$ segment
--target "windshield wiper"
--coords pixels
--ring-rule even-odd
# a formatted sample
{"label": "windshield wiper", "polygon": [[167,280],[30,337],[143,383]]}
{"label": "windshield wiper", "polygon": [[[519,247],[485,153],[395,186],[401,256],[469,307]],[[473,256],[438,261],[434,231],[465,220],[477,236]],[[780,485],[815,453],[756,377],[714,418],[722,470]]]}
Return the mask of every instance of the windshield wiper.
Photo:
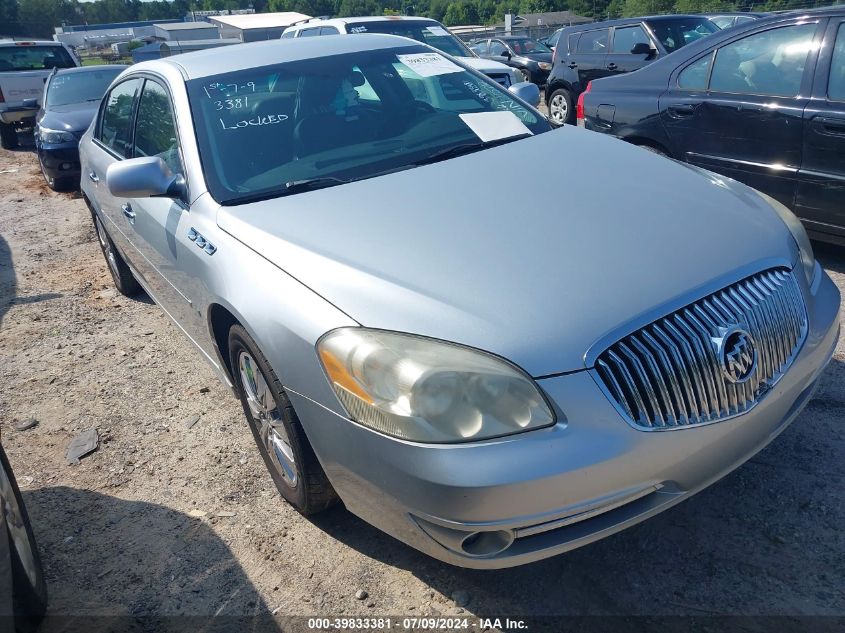
{"label": "windshield wiper", "polygon": [[285,183],[285,188],[282,193],[285,195],[334,186],[350,182],[350,180],[341,178],[328,176],[329,177],[320,177],[291,181]]}
{"label": "windshield wiper", "polygon": [[424,165],[438,162],[466,154],[493,147],[531,136],[528,132],[519,135],[488,141],[461,144],[436,152],[413,163],[416,166]]}
{"label": "windshield wiper", "polygon": [[291,181],[287,182],[283,188],[276,188],[242,196],[223,202],[224,206],[238,205],[252,203],[285,196],[297,193],[319,189],[334,186],[352,181],[335,177],[315,177],[315,178]]}

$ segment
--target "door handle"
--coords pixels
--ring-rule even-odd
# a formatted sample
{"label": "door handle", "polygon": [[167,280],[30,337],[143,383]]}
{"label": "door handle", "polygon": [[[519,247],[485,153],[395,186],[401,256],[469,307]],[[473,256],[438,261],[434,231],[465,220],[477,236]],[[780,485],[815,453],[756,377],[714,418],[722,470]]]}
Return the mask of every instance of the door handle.
{"label": "door handle", "polygon": [[100,179],[99,178],[95,172],[91,171],[92,172],[89,172],[88,176],[91,181],[95,183],[98,183]]}
{"label": "door handle", "polygon": [[616,63],[612,62],[610,64],[609,62],[606,66],[607,69],[612,71],[617,69],[618,67]]}
{"label": "door handle", "polygon": [[817,123],[816,126],[821,134],[833,136],[845,136],[845,119],[830,118],[824,117],[820,117],[816,119]]}
{"label": "door handle", "polygon": [[571,69],[574,69],[578,67],[578,64],[574,62],[571,62],[567,64],[567,67]]}
{"label": "door handle", "polygon": [[696,107],[694,104],[676,104],[668,106],[668,110],[671,116],[678,118],[688,117],[693,115],[695,111]]}
{"label": "door handle", "polygon": [[126,203],[121,206],[122,211],[125,216],[130,220],[133,224],[135,219],[136,213],[132,209],[130,204]]}

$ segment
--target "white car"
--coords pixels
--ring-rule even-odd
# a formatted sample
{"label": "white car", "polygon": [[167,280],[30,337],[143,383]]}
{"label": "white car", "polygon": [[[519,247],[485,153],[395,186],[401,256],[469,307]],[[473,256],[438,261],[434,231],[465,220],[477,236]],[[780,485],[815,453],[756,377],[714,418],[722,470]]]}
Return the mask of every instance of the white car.
{"label": "white car", "polygon": [[486,75],[506,88],[523,81],[521,73],[499,62],[480,58],[438,21],[429,18],[398,16],[377,16],[373,17],[352,17],[328,19],[310,19],[287,28],[282,34],[282,38],[289,38],[344,34],[372,33],[389,34],[407,37],[424,43],[461,60],[467,66]]}
{"label": "white car", "polygon": [[72,68],[81,65],[69,47],[61,43],[50,41],[0,41],[0,145],[5,149],[14,149],[18,144],[17,131],[22,128],[32,127],[34,123],[46,79],[54,69]]}

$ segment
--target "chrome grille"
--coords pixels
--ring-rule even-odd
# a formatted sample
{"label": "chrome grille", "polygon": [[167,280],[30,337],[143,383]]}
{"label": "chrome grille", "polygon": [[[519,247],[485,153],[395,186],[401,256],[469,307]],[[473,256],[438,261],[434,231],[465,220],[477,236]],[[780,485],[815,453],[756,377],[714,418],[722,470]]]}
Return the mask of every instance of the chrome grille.
{"label": "chrome grille", "polygon": [[505,73],[489,73],[488,76],[496,82],[503,86],[503,87],[507,88],[511,85],[510,76]]}
{"label": "chrome grille", "polygon": [[[655,430],[683,427],[720,421],[751,410],[791,365],[807,334],[807,318],[801,291],[789,270],[779,268],[762,272],[732,285],[652,323],[625,337],[600,354],[596,362],[596,371],[606,391],[630,423],[640,429]],[[736,326],[745,329],[753,339],[757,355],[757,365],[745,382],[735,383],[726,378],[717,355],[717,341]]]}

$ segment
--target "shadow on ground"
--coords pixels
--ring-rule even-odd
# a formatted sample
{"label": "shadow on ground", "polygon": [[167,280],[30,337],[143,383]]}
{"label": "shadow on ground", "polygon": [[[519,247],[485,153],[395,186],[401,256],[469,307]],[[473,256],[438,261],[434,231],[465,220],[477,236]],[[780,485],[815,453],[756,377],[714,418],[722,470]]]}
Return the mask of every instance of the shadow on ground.
{"label": "shadow on ground", "polygon": [[44,565],[49,595],[48,617],[39,630],[44,633],[72,630],[96,632],[134,630],[132,623],[157,630],[271,632],[280,630],[270,618],[267,607],[226,544],[202,521],[159,505],[124,500],[90,491],[63,487],[53,487],[24,492],[24,500],[31,518]]}
{"label": "shadow on ground", "polygon": [[843,615],[845,608],[841,587],[841,570],[845,568],[845,501],[843,495],[845,436],[840,429],[845,410],[841,386],[845,381],[845,363],[835,360],[823,375],[817,395],[796,421],[766,449],[715,485],[675,507],[628,530],[569,553],[523,567],[492,571],[459,569],[434,560],[394,540],[339,507],[314,522],[336,538],[368,556],[409,571],[448,597],[458,590],[469,593],[468,611],[478,616],[703,615]]}

